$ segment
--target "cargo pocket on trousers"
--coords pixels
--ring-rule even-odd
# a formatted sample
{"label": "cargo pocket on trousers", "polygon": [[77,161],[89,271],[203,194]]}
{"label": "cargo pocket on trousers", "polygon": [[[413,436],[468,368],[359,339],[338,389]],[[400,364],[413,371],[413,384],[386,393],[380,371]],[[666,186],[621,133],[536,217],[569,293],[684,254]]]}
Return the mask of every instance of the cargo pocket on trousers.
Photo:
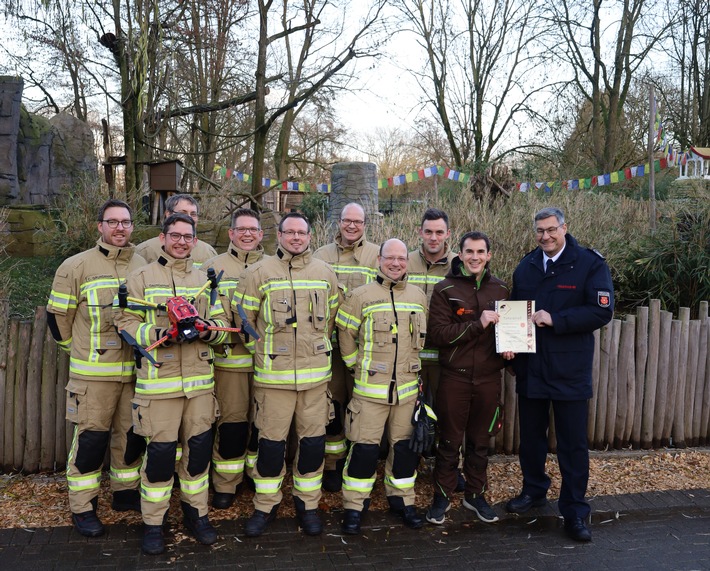
{"label": "cargo pocket on trousers", "polygon": [[66,410],[65,419],[75,424],[79,424],[81,421],[85,421],[87,416],[86,407],[84,403],[84,399],[87,389],[86,385],[78,384],[70,380],[67,384],[66,389]]}
{"label": "cargo pocket on trousers", "polygon": [[358,400],[351,400],[348,404],[346,412],[345,431],[346,438],[352,442],[358,441],[360,435],[361,411],[362,403]]}
{"label": "cargo pocket on trousers", "polygon": [[147,399],[135,398],[131,402],[132,418],[133,430],[135,434],[149,438],[152,436],[152,428],[150,422],[148,411],[151,401]]}

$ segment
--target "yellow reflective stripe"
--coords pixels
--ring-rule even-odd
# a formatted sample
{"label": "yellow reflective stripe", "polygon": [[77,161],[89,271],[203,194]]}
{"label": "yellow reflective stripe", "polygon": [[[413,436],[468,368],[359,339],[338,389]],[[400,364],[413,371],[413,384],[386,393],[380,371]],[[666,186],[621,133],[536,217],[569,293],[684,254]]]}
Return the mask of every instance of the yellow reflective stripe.
{"label": "yellow reflective stripe", "polygon": [[366,279],[365,283],[369,283],[374,280],[377,274],[377,270],[368,266],[350,266],[336,263],[332,263],[331,266],[339,278],[341,274],[360,274],[364,275]]}
{"label": "yellow reflective stripe", "polygon": [[338,441],[326,441],[325,450],[325,454],[337,454],[347,451],[347,446],[346,441],[347,440],[343,439]]}
{"label": "yellow reflective stripe", "polygon": [[360,328],[361,320],[351,314],[346,313],[342,308],[337,311],[335,322],[342,328],[347,329],[347,328],[352,329],[356,331]]}
{"label": "yellow reflective stripe", "polygon": [[244,294],[239,302],[237,300],[237,296],[234,297],[231,304],[235,314],[237,312],[237,306],[240,304],[245,311],[258,311],[260,306],[260,301],[258,298]]}
{"label": "yellow reflective stripe", "polygon": [[260,367],[255,367],[254,382],[257,383],[276,385],[295,384],[299,385],[314,383],[331,379],[331,366],[318,368],[308,369],[274,371]]}
{"label": "yellow reflective stripe", "polygon": [[102,376],[106,377],[125,376],[132,376],[134,371],[134,362],[130,361],[126,362],[109,362],[105,363],[97,362],[91,362],[76,358],[75,356],[70,356],[70,371],[78,375],[85,376]]}
{"label": "yellow reflective stripe", "polygon": [[240,355],[231,355],[224,357],[215,356],[214,366],[218,368],[230,369],[245,368],[249,368],[253,366],[253,358],[251,354],[245,355]]}
{"label": "yellow reflective stripe", "polygon": [[438,360],[439,352],[440,350],[436,349],[427,348],[419,352],[419,358],[422,360]]}
{"label": "yellow reflective stripe", "polygon": [[247,468],[252,469],[255,467],[257,459],[257,453],[248,453],[246,457],[246,464]]}
{"label": "yellow reflective stripe", "polygon": [[62,314],[66,314],[69,309],[75,309],[77,306],[77,298],[72,295],[59,292],[52,290],[50,294],[47,307],[55,313]]}
{"label": "yellow reflective stripe", "polygon": [[183,452],[182,448],[180,444],[178,444],[176,450],[176,463],[181,460],[183,453]]}
{"label": "yellow reflective stripe", "polygon": [[206,490],[207,490],[209,482],[208,479],[208,475],[207,471],[204,475],[194,480],[189,480],[180,479],[180,488],[183,493],[190,495],[194,495]]}
{"label": "yellow reflective stripe", "polygon": [[212,375],[203,375],[192,377],[177,377],[150,379],[136,379],[135,394],[146,395],[166,394],[183,391],[186,393],[202,390],[210,389],[214,387],[214,381]]}
{"label": "yellow reflective stripe", "polygon": [[67,352],[71,352],[71,348],[72,338],[71,337],[68,339],[63,341],[59,341],[57,342],[58,346],[64,351]]}
{"label": "yellow reflective stripe", "polygon": [[375,481],[375,477],[363,479],[355,478],[348,476],[346,469],[343,474],[343,489],[345,490],[359,492],[368,494],[372,491]]}
{"label": "yellow reflective stripe", "polygon": [[404,384],[398,387],[397,391],[399,399],[402,400],[418,392],[418,380],[414,379],[413,381]]}
{"label": "yellow reflective stripe", "polygon": [[404,478],[395,478],[389,475],[385,475],[385,484],[397,489],[404,490],[413,488],[416,480],[417,472],[415,471],[413,476]]}
{"label": "yellow reflective stripe", "polygon": [[71,476],[67,475],[67,482],[69,490],[76,492],[84,490],[98,489],[100,486],[101,470],[87,474],[84,474],[80,476]]}
{"label": "yellow reflective stripe", "polygon": [[276,493],[280,490],[282,483],[283,477],[277,478],[254,478],[255,489],[257,493],[266,494],[272,494]]}
{"label": "yellow reflective stripe", "polygon": [[243,472],[245,467],[245,460],[243,459],[227,461],[221,461],[213,459],[213,463],[215,472],[222,474],[238,474]]}
{"label": "yellow reflective stripe", "polygon": [[435,284],[444,279],[445,276],[426,274],[408,274],[407,282],[413,284],[417,285],[424,284]]}
{"label": "yellow reflective stripe", "polygon": [[319,490],[321,488],[322,480],[322,475],[317,476],[309,478],[298,477],[294,475],[293,481],[294,483],[294,489],[303,492],[307,492]]}
{"label": "yellow reflective stripe", "polygon": [[112,480],[117,481],[121,481],[126,482],[135,481],[140,479],[140,474],[139,467],[124,469],[117,469],[111,466],[109,471],[109,475]]}
{"label": "yellow reflective stripe", "polygon": [[169,500],[172,490],[172,485],[163,487],[146,487],[145,485],[141,485],[141,498],[153,503],[158,503]]}

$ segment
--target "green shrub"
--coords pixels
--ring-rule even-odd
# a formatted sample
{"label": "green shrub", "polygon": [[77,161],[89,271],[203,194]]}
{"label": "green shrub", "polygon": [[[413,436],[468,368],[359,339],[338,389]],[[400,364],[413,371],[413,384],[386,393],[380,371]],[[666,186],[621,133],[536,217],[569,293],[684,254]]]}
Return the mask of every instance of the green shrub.
{"label": "green shrub", "polygon": [[299,209],[308,219],[312,224],[317,224],[324,221],[326,219],[328,210],[328,197],[326,194],[315,192],[307,192],[304,195],[301,203]]}

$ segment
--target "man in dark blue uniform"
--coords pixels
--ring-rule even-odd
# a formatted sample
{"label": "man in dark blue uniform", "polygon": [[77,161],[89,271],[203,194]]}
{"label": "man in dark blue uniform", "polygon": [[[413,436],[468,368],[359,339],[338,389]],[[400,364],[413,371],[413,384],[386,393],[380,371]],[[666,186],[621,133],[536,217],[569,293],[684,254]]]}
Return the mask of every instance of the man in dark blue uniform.
{"label": "man in dark blue uniform", "polygon": [[[556,208],[545,208],[537,213],[534,218],[537,248],[522,259],[513,276],[512,300],[534,300],[536,310],[532,317],[536,330],[536,353],[516,355],[512,363],[516,374],[521,437],[519,454],[523,478],[522,493],[505,504],[508,512],[520,514],[527,512],[531,507],[544,505],[551,481],[545,471],[550,403],[553,407],[557,441],[557,453],[562,479],[562,483],[558,506],[564,520],[565,530],[572,539],[579,541],[591,541],[591,533],[585,522],[590,514],[590,507],[585,498],[589,474],[589,459],[587,437],[588,400],[592,395],[592,366],[594,347],[593,331],[609,322],[613,315],[613,287],[609,269],[603,257],[597,252],[580,246],[567,230],[563,212]],[[513,357],[511,352],[503,355],[509,359]]]}

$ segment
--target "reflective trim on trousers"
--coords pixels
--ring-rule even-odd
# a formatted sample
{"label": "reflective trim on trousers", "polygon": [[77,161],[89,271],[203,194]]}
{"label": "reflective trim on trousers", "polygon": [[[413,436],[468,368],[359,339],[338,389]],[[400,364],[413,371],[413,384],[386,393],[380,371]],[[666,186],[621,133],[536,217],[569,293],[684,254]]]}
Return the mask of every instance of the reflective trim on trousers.
{"label": "reflective trim on trousers", "polygon": [[327,454],[338,454],[343,453],[347,451],[347,444],[345,439],[337,441],[326,441],[325,452]]}
{"label": "reflective trim on trousers", "polygon": [[397,489],[401,490],[405,490],[413,488],[415,483],[417,472],[415,471],[414,475],[410,477],[406,478],[402,478],[396,479],[389,475],[385,475],[385,484]]}
{"label": "reflective trim on trousers", "polygon": [[215,472],[222,474],[236,474],[243,473],[245,466],[245,459],[236,460],[232,460],[222,461],[213,459],[213,464]]}
{"label": "reflective trim on trousers", "polygon": [[321,489],[322,479],[322,475],[314,476],[316,477],[308,478],[298,477],[294,475],[293,482],[294,480],[294,489],[301,492],[309,492],[319,490]]}
{"label": "reflective trim on trousers", "polygon": [[111,466],[109,472],[110,479],[115,481],[130,482],[135,481],[140,479],[140,467],[138,466],[134,468],[121,469],[117,469]]}
{"label": "reflective trim on trousers", "polygon": [[354,478],[347,475],[347,471],[343,473],[343,489],[349,491],[364,493],[369,494],[373,489],[375,481],[375,477],[371,478],[363,479]]}
{"label": "reflective trim on trousers", "polygon": [[208,473],[205,473],[203,476],[191,481],[186,481],[180,478],[180,487],[181,491],[185,494],[192,495],[197,494],[203,491],[207,490],[209,482],[208,479]]}
{"label": "reflective trim on trousers", "polygon": [[89,474],[85,474],[80,476],[71,476],[67,475],[67,481],[69,490],[73,492],[77,492],[85,490],[97,489],[100,487],[101,471],[93,472]]}
{"label": "reflective trim on trousers", "polygon": [[141,487],[141,497],[149,502],[158,503],[169,500],[172,492],[172,485],[163,487],[147,487],[143,484]]}
{"label": "reflective trim on trousers", "polygon": [[273,494],[277,493],[280,489],[282,484],[283,478],[279,477],[274,479],[268,478],[254,478],[255,489],[257,493],[266,494]]}
{"label": "reflective trim on trousers", "polygon": [[257,453],[253,453],[255,454],[247,454],[246,459],[246,466],[251,469],[255,467],[257,460]]}

